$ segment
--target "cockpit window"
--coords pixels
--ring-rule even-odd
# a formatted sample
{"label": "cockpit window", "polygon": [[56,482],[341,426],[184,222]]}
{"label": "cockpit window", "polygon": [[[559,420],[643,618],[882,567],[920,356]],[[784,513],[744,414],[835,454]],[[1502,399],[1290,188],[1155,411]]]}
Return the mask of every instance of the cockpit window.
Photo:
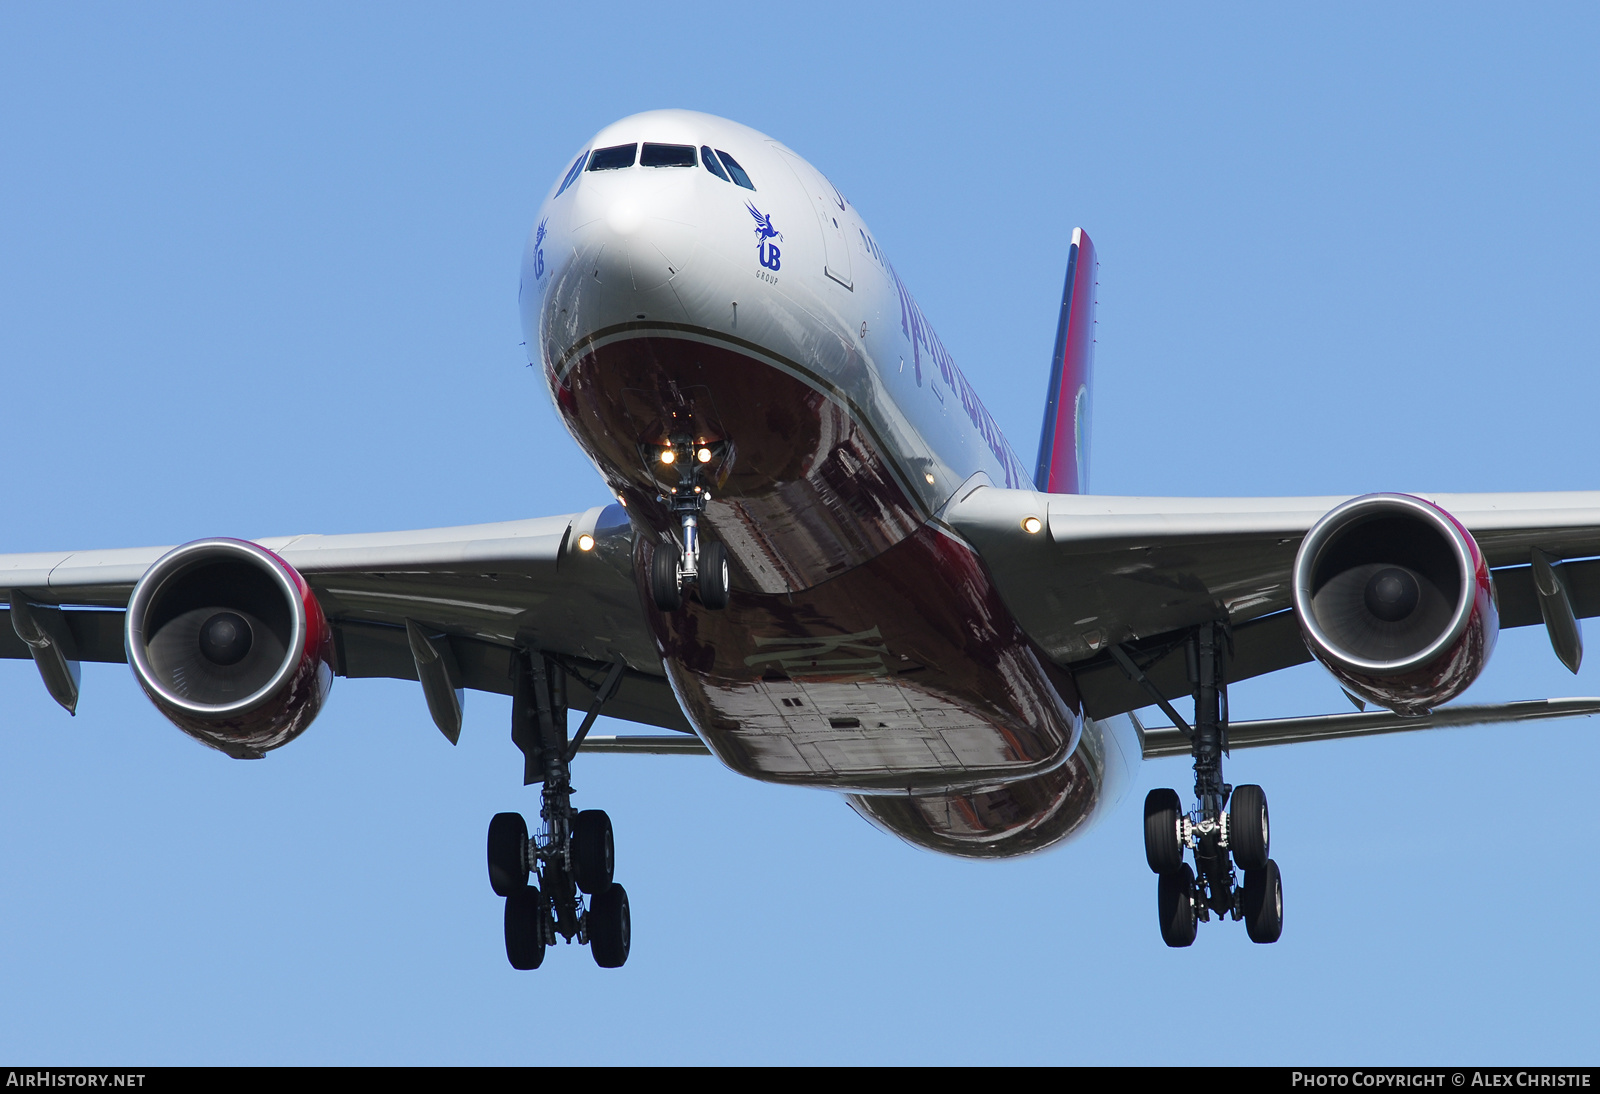
{"label": "cockpit window", "polygon": [[573,184],[581,172],[588,154],[587,149],[573,164],[564,178],[556,194],[558,196]]}
{"label": "cockpit window", "polygon": [[743,187],[754,191],[756,188],[748,175],[735,159],[723,150],[717,150],[717,154],[723,164],[732,176],[734,182]]}
{"label": "cockpit window", "polygon": [[646,167],[692,167],[696,165],[694,146],[653,143],[645,142],[639,164]]}
{"label": "cockpit window", "polygon": [[731,181],[712,150],[709,146],[702,146],[700,150],[702,163],[708,171],[725,181]]}
{"label": "cockpit window", "polygon": [[637,144],[628,144],[598,149],[593,152],[588,164],[588,171],[614,170],[634,166]]}

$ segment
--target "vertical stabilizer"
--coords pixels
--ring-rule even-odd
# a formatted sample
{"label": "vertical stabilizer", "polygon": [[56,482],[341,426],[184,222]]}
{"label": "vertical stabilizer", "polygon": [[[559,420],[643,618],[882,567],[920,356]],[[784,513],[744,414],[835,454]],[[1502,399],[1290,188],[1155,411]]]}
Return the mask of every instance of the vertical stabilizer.
{"label": "vertical stabilizer", "polygon": [[1093,243],[1081,228],[1075,228],[1072,235],[1035,476],[1036,489],[1050,493],[1085,493],[1088,488],[1088,453],[1090,397],[1097,283],[1097,262]]}

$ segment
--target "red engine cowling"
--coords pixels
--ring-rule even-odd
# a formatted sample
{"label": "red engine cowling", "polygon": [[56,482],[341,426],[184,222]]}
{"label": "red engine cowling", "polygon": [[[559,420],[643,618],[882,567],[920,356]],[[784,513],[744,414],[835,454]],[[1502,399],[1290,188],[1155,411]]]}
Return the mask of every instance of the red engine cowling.
{"label": "red engine cowling", "polygon": [[165,717],[199,741],[239,758],[257,758],[293,739],[309,726],[325,701],[334,675],[333,635],[317,600],[302,576],[274,553],[253,543],[230,538],[190,542],[167,553],[148,570],[133,591],[126,617],[126,642],[130,665],[142,688]]}
{"label": "red engine cowling", "polygon": [[1448,513],[1427,501],[1403,494],[1372,494],[1356,498],[1333,509],[1310,529],[1298,552],[1294,567],[1293,602],[1308,649],[1355,695],[1403,714],[1422,714],[1462,693],[1478,676],[1488,661],[1498,634],[1497,604],[1488,565],[1473,537]]}

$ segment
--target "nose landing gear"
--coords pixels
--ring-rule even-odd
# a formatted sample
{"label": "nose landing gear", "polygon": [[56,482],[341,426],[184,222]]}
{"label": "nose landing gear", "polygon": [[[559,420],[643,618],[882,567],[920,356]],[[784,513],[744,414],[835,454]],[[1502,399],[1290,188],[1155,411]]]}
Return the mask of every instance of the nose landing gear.
{"label": "nose landing gear", "polygon": [[569,742],[566,730],[567,667],[552,658],[520,653],[513,697],[513,740],[525,754],[525,785],[543,781],[540,830],[530,838],[525,819],[518,813],[498,813],[489,824],[487,847],[488,871],[493,892],[506,898],[504,925],[506,955],[514,969],[531,970],[541,966],[547,948],[561,938],[568,943],[587,944],[600,967],[613,968],[624,965],[630,951],[631,923],[627,892],[612,879],[615,859],[611,818],[602,810],[573,811],[570,761],[602,704],[615,692],[622,675],[621,663],[612,666],[601,684],[588,683],[579,672],[570,675],[595,689],[595,699],[575,741]]}
{"label": "nose landing gear", "polygon": [[702,541],[699,532],[699,518],[710,498],[709,483],[705,482],[701,469],[720,454],[728,442],[696,446],[688,437],[679,437],[669,447],[658,450],[661,464],[678,466],[678,481],[661,500],[668,503],[679,524],[680,540],[657,545],[652,564],[651,583],[653,601],[662,612],[670,612],[681,608],[684,587],[693,586],[702,604],[711,611],[726,608],[729,597],[729,569],[725,547],[716,541]]}
{"label": "nose landing gear", "polygon": [[[1144,809],[1146,861],[1159,878],[1158,892],[1161,933],[1169,947],[1186,947],[1195,941],[1198,923],[1210,921],[1211,915],[1245,921],[1248,936],[1254,943],[1276,943],[1282,931],[1282,884],[1278,865],[1269,857],[1270,831],[1265,792],[1257,785],[1228,786],[1222,779],[1222,758],[1227,749],[1227,711],[1224,651],[1216,623],[1199,626],[1190,643],[1190,660],[1195,688],[1195,724],[1191,730],[1168,706],[1168,713],[1190,737],[1194,759],[1196,807],[1183,813],[1178,793],[1168,788],[1154,789],[1147,796]],[[1185,853],[1193,853],[1195,869],[1185,861]],[[1243,885],[1238,883],[1235,867],[1244,872]]]}

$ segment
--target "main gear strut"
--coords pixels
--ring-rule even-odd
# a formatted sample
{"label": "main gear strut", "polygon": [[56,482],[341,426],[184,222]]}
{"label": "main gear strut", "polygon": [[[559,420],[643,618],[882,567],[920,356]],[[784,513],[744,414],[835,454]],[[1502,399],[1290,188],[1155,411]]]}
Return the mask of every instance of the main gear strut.
{"label": "main gear strut", "polygon": [[[1184,814],[1178,794],[1170,789],[1153,789],[1146,798],[1144,814],[1147,862],[1157,875],[1161,930],[1168,946],[1189,946],[1195,939],[1198,923],[1212,917],[1244,919],[1250,939],[1263,944],[1277,941],[1282,929],[1282,888],[1278,865],[1268,857],[1270,835],[1265,794],[1258,785],[1230,786],[1223,780],[1222,761],[1228,750],[1227,645],[1231,640],[1220,623],[1197,626],[1185,646],[1194,704],[1194,726],[1189,727],[1121,648],[1113,648],[1113,656],[1157,701],[1191,741],[1196,805]],[[1184,861],[1186,852],[1193,854],[1194,870]],[[1240,886],[1234,866],[1245,872]]]}
{"label": "main gear strut", "polygon": [[[524,786],[542,782],[540,830],[530,838],[524,818],[516,813],[497,814],[491,822],[488,837],[488,861],[491,884],[497,894],[506,897],[505,940],[508,959],[518,969],[536,969],[558,934],[568,943],[588,944],[598,965],[617,968],[626,961],[630,946],[631,925],[626,890],[613,882],[614,846],[610,818],[601,810],[573,811],[570,761],[604,703],[619,687],[625,667],[620,660],[610,666],[600,683],[590,680],[553,657],[519,650],[514,667],[512,738],[524,755]],[[575,740],[569,741],[567,731],[567,688],[570,677],[594,690],[594,700]]]}

